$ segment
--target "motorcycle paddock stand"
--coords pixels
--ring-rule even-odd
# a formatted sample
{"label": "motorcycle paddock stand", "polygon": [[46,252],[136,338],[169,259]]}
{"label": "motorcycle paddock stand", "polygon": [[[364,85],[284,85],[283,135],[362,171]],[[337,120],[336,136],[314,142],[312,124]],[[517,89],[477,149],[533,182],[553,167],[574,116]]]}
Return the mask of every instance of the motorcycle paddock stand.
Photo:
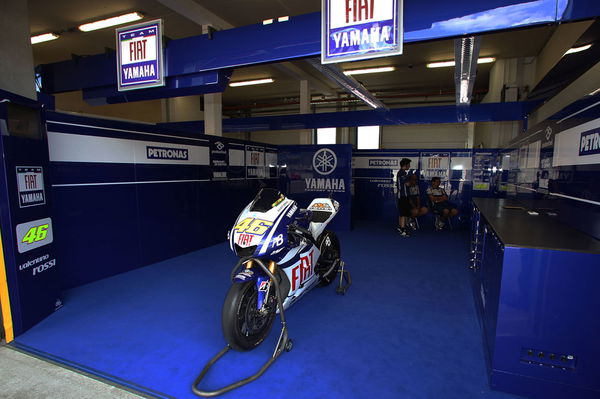
{"label": "motorcycle paddock stand", "polygon": [[351,276],[349,271],[345,269],[345,262],[342,260],[339,261],[340,264],[338,269],[339,277],[339,283],[336,289],[336,293],[339,295],[344,295],[348,289],[352,284]]}
{"label": "motorcycle paddock stand", "polygon": [[260,259],[247,257],[241,259],[233,269],[231,274],[232,280],[241,265],[245,262],[251,259],[261,267],[274,284],[277,297],[277,307],[279,311],[280,319],[282,327],[274,352],[270,357],[255,374],[216,390],[212,391],[204,391],[199,389],[198,385],[206,375],[212,366],[223,356],[232,349],[228,344],[218,353],[213,358],[209,360],[193,383],[192,388],[193,393],[202,397],[214,397],[225,393],[247,384],[259,378],[284,351],[291,351],[294,342],[288,336],[288,330],[285,318],[283,304],[280,293],[279,284],[276,278]]}

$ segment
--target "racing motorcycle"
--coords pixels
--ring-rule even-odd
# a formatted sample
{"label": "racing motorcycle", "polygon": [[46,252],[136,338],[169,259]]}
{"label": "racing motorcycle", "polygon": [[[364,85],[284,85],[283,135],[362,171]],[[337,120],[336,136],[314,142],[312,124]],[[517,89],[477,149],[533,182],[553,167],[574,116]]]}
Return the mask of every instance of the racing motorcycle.
{"label": "racing motorcycle", "polygon": [[[306,209],[301,209],[296,202],[275,189],[263,188],[241,212],[228,234],[230,248],[240,258],[231,275],[233,283],[225,299],[222,310],[222,327],[227,346],[208,362],[192,385],[193,392],[199,396],[208,397],[217,396],[255,380],[285,351],[291,350],[293,344],[288,334],[284,311],[315,286],[326,286],[334,281],[336,274],[340,274],[340,282],[336,292],[343,295],[351,284],[351,277],[340,258],[340,245],[337,236],[325,228],[339,211],[339,203],[331,198],[315,198]],[[211,367],[226,353],[231,349],[246,351],[256,348],[267,338],[276,317],[279,313],[282,329],[273,354],[257,373],[215,391],[203,391],[197,386]]]}
{"label": "racing motorcycle", "polygon": [[337,269],[340,264],[340,245],[335,233],[326,230],[326,226],[339,211],[339,202],[326,198],[315,198],[305,210],[299,208],[298,204],[275,189],[262,188],[253,201],[242,210],[229,234],[230,249],[241,259],[241,269],[235,276],[222,308],[222,328],[227,343],[233,348],[239,350],[250,350],[259,345],[269,333],[277,312],[277,293],[274,279],[260,267],[259,262],[266,266],[271,275],[275,277],[283,307],[287,309],[301,297],[317,285],[327,286],[335,279]]}

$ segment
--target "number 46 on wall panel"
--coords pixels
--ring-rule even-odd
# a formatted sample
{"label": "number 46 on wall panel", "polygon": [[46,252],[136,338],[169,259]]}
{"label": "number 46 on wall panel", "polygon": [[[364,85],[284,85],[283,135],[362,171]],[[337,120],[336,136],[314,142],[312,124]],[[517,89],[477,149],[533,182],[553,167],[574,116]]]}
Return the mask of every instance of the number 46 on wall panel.
{"label": "number 46 on wall panel", "polygon": [[29,229],[29,230],[26,234],[21,241],[23,243],[32,244],[36,242],[44,240],[47,236],[47,231],[49,226],[48,224],[44,224],[39,226],[35,226]]}

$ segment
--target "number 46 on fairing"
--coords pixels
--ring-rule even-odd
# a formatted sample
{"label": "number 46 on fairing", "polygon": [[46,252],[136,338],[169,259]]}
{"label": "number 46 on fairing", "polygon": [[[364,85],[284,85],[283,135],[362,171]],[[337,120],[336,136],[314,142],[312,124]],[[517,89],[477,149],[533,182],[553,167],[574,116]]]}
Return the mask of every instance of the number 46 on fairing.
{"label": "number 46 on fairing", "polygon": [[239,233],[245,232],[251,234],[259,235],[263,235],[274,223],[269,221],[259,219],[251,218],[246,218],[241,221],[233,228],[236,232],[241,232]]}

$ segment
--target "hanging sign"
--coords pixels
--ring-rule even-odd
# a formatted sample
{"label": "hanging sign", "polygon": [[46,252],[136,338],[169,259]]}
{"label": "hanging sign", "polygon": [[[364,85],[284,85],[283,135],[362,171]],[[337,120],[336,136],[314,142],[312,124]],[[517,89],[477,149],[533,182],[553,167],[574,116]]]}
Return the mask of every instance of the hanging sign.
{"label": "hanging sign", "polygon": [[322,64],[361,60],[402,54],[403,30],[403,0],[322,0],[322,55],[321,60]]}
{"label": "hanging sign", "polygon": [[118,90],[121,91],[144,88],[162,86],[164,85],[163,51],[162,36],[162,20],[156,20],[148,22],[116,29],[117,51],[117,58]]}

